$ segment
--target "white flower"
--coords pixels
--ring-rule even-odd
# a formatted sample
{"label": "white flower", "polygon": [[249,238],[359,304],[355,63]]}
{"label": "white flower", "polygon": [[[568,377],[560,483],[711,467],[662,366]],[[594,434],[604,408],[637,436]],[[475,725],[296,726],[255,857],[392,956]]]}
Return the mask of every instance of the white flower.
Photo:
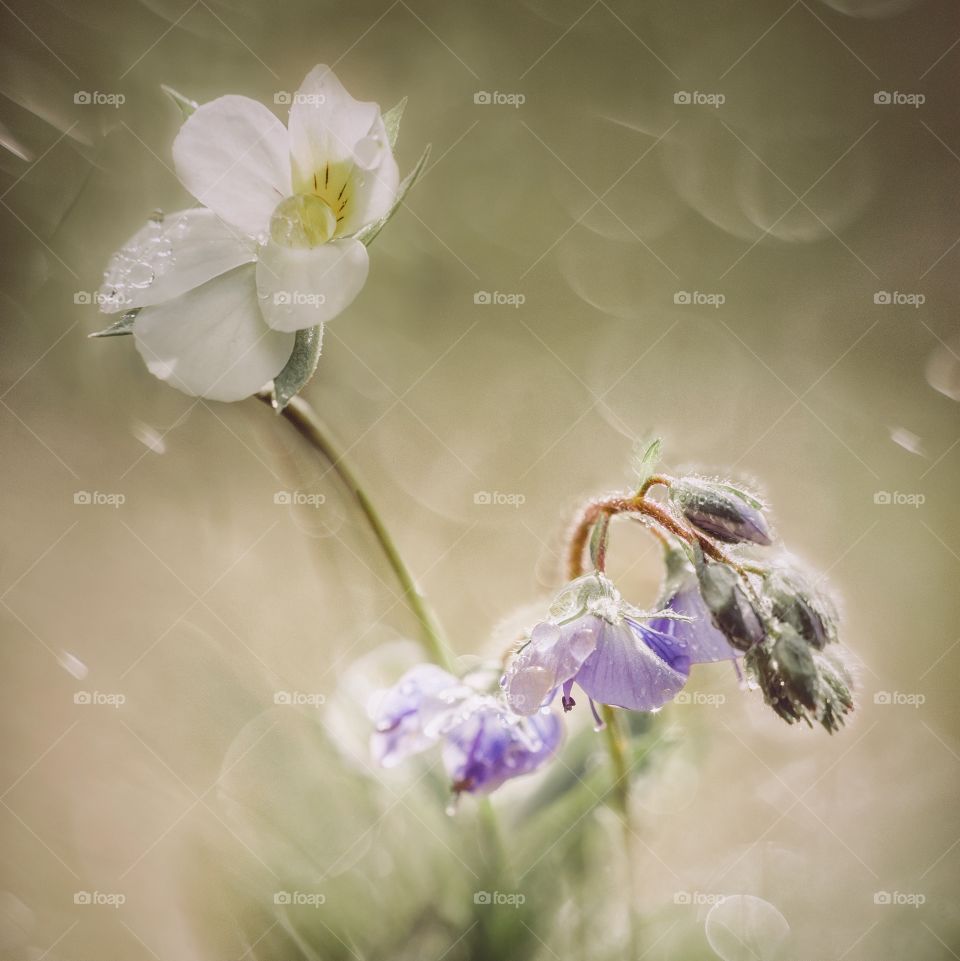
{"label": "white flower", "polygon": [[364,285],[368,270],[367,247],[352,234],[390,213],[398,194],[399,176],[379,106],[352,99],[328,66],[315,66],[292,99],[288,128],[264,105],[242,96],[225,96],[198,107],[184,123],[173,144],[173,162],[183,186],[204,206],[149,221],[110,261],[100,296],[101,309],[108,313],[141,308],[132,327],[136,346],[151,373],[187,394],[223,401],[242,400],[279,374],[293,352],[295,331],[325,323],[349,306]]}

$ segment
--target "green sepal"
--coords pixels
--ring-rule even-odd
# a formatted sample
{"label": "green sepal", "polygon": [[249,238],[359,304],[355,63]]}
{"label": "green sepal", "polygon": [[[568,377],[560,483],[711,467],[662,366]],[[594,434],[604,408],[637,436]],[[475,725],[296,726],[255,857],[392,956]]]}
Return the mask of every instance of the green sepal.
{"label": "green sepal", "polygon": [[161,84],[161,88],[173,101],[181,111],[183,119],[185,120],[200,106],[197,102],[192,100],[181,94],[173,88],[165,84]]}
{"label": "green sepal", "polygon": [[428,144],[416,165],[399,186],[396,197],[389,211],[380,219],[363,227],[353,235],[353,239],[360,240],[364,245],[369,246],[382,229],[397,211],[409,191],[421,176],[432,147]]}
{"label": "green sepal", "polygon": [[593,526],[589,547],[591,562],[597,571],[603,570],[610,519],[610,514],[603,513]]}
{"label": "green sepal", "polygon": [[635,445],[634,455],[632,464],[638,489],[642,487],[653,474],[658,463],[662,452],[662,441],[659,437],[643,447],[639,444]]}
{"label": "green sepal", "polygon": [[399,103],[382,115],[382,117],[388,140],[391,149],[395,148],[398,137],[400,123],[408,100],[405,96]]}
{"label": "green sepal", "polygon": [[273,380],[272,406],[279,412],[285,408],[293,398],[308,382],[317,368],[322,348],[323,324],[296,331],[293,350],[285,366]]}
{"label": "green sepal", "polygon": [[106,328],[100,331],[89,334],[88,338],[96,338],[129,335],[133,333],[133,325],[140,308],[136,308],[125,312],[118,320],[112,323]]}

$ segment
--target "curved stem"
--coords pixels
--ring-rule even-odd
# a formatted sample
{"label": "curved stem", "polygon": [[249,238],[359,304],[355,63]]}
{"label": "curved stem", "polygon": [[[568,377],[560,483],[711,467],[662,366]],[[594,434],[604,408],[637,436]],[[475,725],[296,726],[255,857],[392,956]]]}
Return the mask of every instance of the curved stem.
{"label": "curved stem", "polygon": [[[326,428],[310,405],[300,397],[295,397],[281,412],[282,416],[324,457],[348,489],[364,516],[401,588],[407,604],[418,623],[424,647],[435,662],[446,668],[450,668],[450,649],[438,620],[421,592],[398,550],[379,513],[341,452],[333,442]],[[272,408],[272,398],[269,391],[261,391],[254,396]]]}

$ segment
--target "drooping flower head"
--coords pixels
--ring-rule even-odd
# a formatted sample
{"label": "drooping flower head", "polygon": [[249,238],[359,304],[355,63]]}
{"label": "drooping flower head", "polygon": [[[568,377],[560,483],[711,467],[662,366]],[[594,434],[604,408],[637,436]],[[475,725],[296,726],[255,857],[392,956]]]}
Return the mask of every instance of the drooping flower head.
{"label": "drooping flower head", "polygon": [[649,623],[649,628],[673,639],[676,648],[687,656],[691,664],[732,660],[742,655],[728,641],[724,634],[714,625],[711,613],[702,597],[696,572],[682,548],[672,543],[666,543],[664,554],[666,576],[659,606],[675,616],[652,618]]}
{"label": "drooping flower head", "polygon": [[644,623],[652,616],[624,602],[611,580],[596,571],[571,581],[560,593],[551,608],[549,619],[534,626],[528,641],[517,654],[502,681],[510,708],[521,714],[534,714],[560,690],[565,711],[575,706],[572,690],[575,682],[593,703],[644,711],[658,710],[684,687],[692,660],[683,642]]}
{"label": "drooping flower head", "polygon": [[316,66],[291,100],[288,127],[262,104],[242,96],[224,96],[192,109],[172,145],[174,166],[182,185],[204,206],[157,218],[138,231],[110,261],[99,299],[105,313],[138,311],[132,331],[138,351],[153,374],[188,394],[229,401],[249,396],[279,374],[292,354],[295,332],[325,324],[349,306],[365,284],[369,261],[362,233],[390,214],[398,199],[399,174],[382,114],[376,103],[356,101],[343,87],[329,67]]}
{"label": "drooping flower head", "polygon": [[443,762],[454,793],[489,793],[511,778],[533,772],[555,753],[562,739],[562,726],[558,718],[548,711],[535,712],[531,717],[521,717],[509,711],[502,698],[489,694],[433,665],[418,665],[410,670],[391,688],[376,695],[369,706],[375,729],[371,737],[371,753],[385,767],[394,766],[407,757],[441,742]]}

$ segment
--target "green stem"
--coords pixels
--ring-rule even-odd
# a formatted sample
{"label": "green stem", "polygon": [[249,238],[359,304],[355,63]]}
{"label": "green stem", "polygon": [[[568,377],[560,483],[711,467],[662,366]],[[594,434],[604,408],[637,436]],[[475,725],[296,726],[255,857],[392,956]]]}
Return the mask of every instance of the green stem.
{"label": "green stem", "polygon": [[639,950],[639,921],[636,908],[638,889],[633,853],[635,836],[632,828],[630,808],[630,785],[626,738],[621,727],[620,718],[615,709],[608,705],[603,705],[602,712],[609,752],[615,780],[612,788],[620,814],[623,830],[628,899],[628,915],[631,957]]}
{"label": "green stem", "polygon": [[[418,623],[423,644],[430,657],[438,664],[448,670],[451,666],[450,649],[438,620],[402,558],[380,515],[355,474],[331,438],[330,433],[309,404],[300,397],[296,397],[281,411],[282,415],[310,445],[324,457],[348,489],[363,514],[402,590],[405,600]],[[256,393],[257,399],[272,407],[272,398],[269,390]]]}

